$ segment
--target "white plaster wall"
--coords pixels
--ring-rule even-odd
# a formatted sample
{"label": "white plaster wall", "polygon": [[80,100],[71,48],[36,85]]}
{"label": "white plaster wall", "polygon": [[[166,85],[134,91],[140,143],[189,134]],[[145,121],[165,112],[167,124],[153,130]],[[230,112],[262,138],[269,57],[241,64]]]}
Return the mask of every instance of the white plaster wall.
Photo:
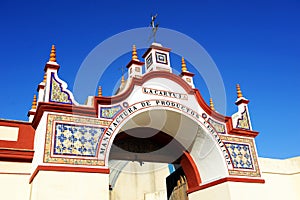
{"label": "white plaster wall", "polygon": [[273,199],[278,199],[299,200],[300,198],[300,157],[296,157],[282,160],[277,159],[259,158],[262,176],[266,181],[264,191],[263,191],[268,198]]}
{"label": "white plaster wall", "polygon": [[1,126],[0,127],[0,140],[11,141],[16,141],[18,140],[18,136],[19,128],[17,127]]}
{"label": "white plaster wall", "polygon": [[228,182],[224,183],[208,188],[194,192],[189,195],[189,200],[196,200],[200,199],[211,200],[219,199],[226,200],[251,200],[255,199],[260,200],[300,200],[300,192],[299,188],[300,184],[300,157],[293,158],[284,160],[274,159],[260,158],[260,165],[262,173],[262,178],[265,179],[265,184],[255,183],[232,182]]}
{"label": "white plaster wall", "polygon": [[37,166],[42,164],[43,163],[44,149],[45,142],[46,130],[47,118],[48,112],[44,112],[39,124],[36,129],[35,133],[34,142],[34,155],[32,163],[32,167],[31,172],[33,173]]}
{"label": "white plaster wall", "polygon": [[[166,164],[160,167],[156,166],[158,164],[146,163],[141,167],[138,162],[129,162],[129,164],[122,172],[116,183],[116,187],[112,191],[109,199],[108,184],[109,174],[86,173],[43,171],[39,171],[30,188],[29,182],[31,163],[9,162],[0,162],[0,186],[1,199],[14,200],[40,200],[65,199],[80,200],[84,199],[119,200],[140,200],[157,199],[162,200],[166,189],[165,183],[165,179],[169,174],[169,170]],[[224,183],[189,194],[189,200],[197,200],[199,199],[212,200],[220,199],[225,200],[251,200],[255,199],[272,200],[300,200],[300,192],[299,188],[300,182],[300,157],[283,160],[260,158],[260,164],[262,175],[266,182],[266,184],[229,182]]]}
{"label": "white plaster wall", "polygon": [[194,143],[191,151],[191,155],[193,158],[198,168],[202,183],[203,184],[210,182],[211,182],[220,178],[228,176],[228,172],[227,167],[225,163],[223,155],[219,152],[218,146],[208,134],[203,131],[205,130],[199,129]]}
{"label": "white plaster wall", "polygon": [[115,186],[111,192],[111,196],[110,200],[136,200],[153,199],[155,197],[160,198],[156,200],[168,200],[166,194],[163,199],[162,198],[164,191],[166,191],[166,178],[169,174],[168,164],[144,163],[142,167],[138,162],[129,162],[125,168],[122,171],[119,176]]}
{"label": "white plaster wall", "polygon": [[150,193],[146,193],[144,197],[144,200],[165,200],[167,196],[167,192],[164,190],[162,191],[161,191]]}
{"label": "white plaster wall", "polygon": [[30,171],[31,163],[8,162],[7,162],[0,162],[0,199],[7,200],[25,200],[29,199],[30,193],[30,184],[29,186]]}
{"label": "white plaster wall", "polygon": [[[221,184],[195,192],[192,193],[188,195],[189,200],[225,200],[229,200],[231,199],[228,185],[227,183],[223,183]],[[240,200],[242,199],[244,198],[240,198]]]}
{"label": "white plaster wall", "polygon": [[32,182],[31,195],[30,200],[81,200],[85,199],[90,200],[109,200],[109,179],[108,181],[109,176],[108,174],[90,173],[68,172],[42,171],[40,171]]}

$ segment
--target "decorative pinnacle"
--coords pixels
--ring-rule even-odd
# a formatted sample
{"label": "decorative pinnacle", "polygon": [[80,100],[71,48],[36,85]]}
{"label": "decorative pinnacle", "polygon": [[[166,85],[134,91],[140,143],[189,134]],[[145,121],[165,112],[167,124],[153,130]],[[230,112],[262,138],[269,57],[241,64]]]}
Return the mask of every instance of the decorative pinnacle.
{"label": "decorative pinnacle", "polygon": [[121,82],[121,86],[124,86],[125,84],[125,80],[124,75],[122,75]]}
{"label": "decorative pinnacle", "polygon": [[213,100],[214,99],[210,98],[210,107],[214,112],[215,110]]}
{"label": "decorative pinnacle", "polygon": [[50,57],[49,61],[54,62],[56,62],[56,50],[55,45],[52,45],[50,56]]}
{"label": "decorative pinnacle", "polygon": [[37,99],[35,94],[33,97],[32,105],[32,109],[36,109],[37,103]]}
{"label": "decorative pinnacle", "polygon": [[136,49],[136,45],[133,45],[132,48],[132,60],[138,60],[137,52]]}
{"label": "decorative pinnacle", "polygon": [[182,59],[182,72],[186,72],[187,71],[186,64],[183,56]]}
{"label": "decorative pinnacle", "polygon": [[102,95],[102,87],[100,85],[98,88],[98,97],[101,97]]}
{"label": "decorative pinnacle", "polygon": [[44,73],[43,82],[46,83],[47,77],[47,73],[46,72]]}
{"label": "decorative pinnacle", "polygon": [[240,87],[240,85],[238,84],[236,84],[237,96],[239,98],[243,97]]}

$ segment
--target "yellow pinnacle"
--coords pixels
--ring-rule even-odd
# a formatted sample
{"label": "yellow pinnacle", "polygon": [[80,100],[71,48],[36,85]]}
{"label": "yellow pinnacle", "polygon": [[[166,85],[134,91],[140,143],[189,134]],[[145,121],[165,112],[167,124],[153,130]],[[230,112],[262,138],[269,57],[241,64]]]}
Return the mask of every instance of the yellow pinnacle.
{"label": "yellow pinnacle", "polygon": [[43,82],[46,83],[47,77],[47,73],[46,72],[44,73]]}
{"label": "yellow pinnacle", "polygon": [[182,72],[186,72],[187,71],[186,64],[183,56],[182,59]]}
{"label": "yellow pinnacle", "polygon": [[121,86],[124,86],[125,82],[124,74],[123,76],[122,74],[121,82]]}
{"label": "yellow pinnacle", "polygon": [[132,50],[132,60],[138,60],[136,48],[136,45],[133,45]]}
{"label": "yellow pinnacle", "polygon": [[238,84],[236,84],[237,96],[239,98],[243,97],[240,87],[240,85]]}
{"label": "yellow pinnacle", "polygon": [[56,62],[56,52],[55,45],[52,45],[51,54],[50,52],[50,57],[49,61],[54,62]]}
{"label": "yellow pinnacle", "polygon": [[37,102],[36,95],[34,95],[33,98],[32,105],[32,109],[36,109]]}
{"label": "yellow pinnacle", "polygon": [[212,98],[210,98],[210,108],[215,111],[214,104]]}
{"label": "yellow pinnacle", "polygon": [[101,97],[102,95],[102,87],[100,85],[98,88],[98,96]]}

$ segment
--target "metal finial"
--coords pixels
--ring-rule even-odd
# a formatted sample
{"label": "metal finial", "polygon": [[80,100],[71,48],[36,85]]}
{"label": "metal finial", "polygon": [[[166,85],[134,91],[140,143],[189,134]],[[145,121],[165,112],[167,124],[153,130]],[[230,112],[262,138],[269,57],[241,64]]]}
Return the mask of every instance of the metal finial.
{"label": "metal finial", "polygon": [[100,85],[98,88],[98,96],[101,97],[102,95],[102,87]]}
{"label": "metal finial", "polygon": [[33,97],[32,105],[32,109],[36,109],[37,103],[37,99],[35,94]]}
{"label": "metal finial", "polygon": [[236,84],[237,96],[239,98],[243,97],[242,92],[240,88],[240,85],[238,84]]}
{"label": "metal finial", "polygon": [[56,50],[55,45],[52,45],[50,56],[50,57],[49,61],[54,62],[56,62]]}
{"label": "metal finial", "polygon": [[138,60],[137,52],[136,49],[136,45],[133,45],[132,48],[132,60]]}
{"label": "metal finial", "polygon": [[210,108],[214,111],[215,111],[214,102],[213,104],[213,100],[214,99],[210,98]]}
{"label": "metal finial", "polygon": [[187,71],[186,64],[183,56],[182,59],[182,72],[186,72]]}

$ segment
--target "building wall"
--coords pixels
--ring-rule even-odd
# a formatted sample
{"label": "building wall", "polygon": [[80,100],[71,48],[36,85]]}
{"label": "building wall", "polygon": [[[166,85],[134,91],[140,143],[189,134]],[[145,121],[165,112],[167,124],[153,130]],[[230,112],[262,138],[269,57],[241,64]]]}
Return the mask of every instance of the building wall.
{"label": "building wall", "polygon": [[5,162],[1,161],[0,164],[0,199],[13,200],[25,200],[29,199],[30,193],[30,186],[29,182],[30,174],[31,163],[9,162]]}
{"label": "building wall", "polygon": [[104,200],[109,199],[108,180],[108,174],[93,173],[71,172],[43,171],[39,171],[32,183],[31,195],[30,200],[84,200],[82,199],[97,200],[102,199]]}
{"label": "building wall", "polygon": [[[159,200],[166,199],[166,188],[165,177],[169,175],[169,170],[167,165],[162,165],[151,163],[146,163],[141,166],[136,162],[130,162],[122,171],[118,179],[114,188],[110,192],[110,198],[108,191],[108,174],[69,172],[52,172],[40,171],[31,185],[29,183],[31,167],[31,163],[11,162],[0,161],[0,185],[1,199],[17,200],[36,199],[52,199],[56,196],[56,199],[84,199],[90,196],[96,196],[101,199],[120,200]],[[189,200],[196,200],[201,199],[210,200],[221,199],[225,200],[252,199],[267,199],[278,200],[276,199],[296,200],[300,200],[300,192],[299,188],[300,182],[300,157],[282,160],[265,158],[260,158],[260,165],[265,184],[232,182],[227,182],[220,184],[201,190],[189,194]],[[38,184],[39,186],[32,189],[33,184]]]}
{"label": "building wall", "polygon": [[159,200],[166,199],[166,177],[170,174],[169,169],[167,164],[144,163],[141,167],[138,162],[129,162],[119,175],[118,179],[114,188],[112,188],[110,200],[142,200]]}
{"label": "building wall", "polygon": [[299,188],[300,184],[300,157],[295,157],[289,159],[281,160],[265,158],[260,158],[260,164],[262,171],[262,175],[266,182],[263,191],[269,199],[287,199],[291,200],[293,199],[297,200],[300,199],[300,192]]}
{"label": "building wall", "polygon": [[300,192],[299,188],[300,182],[300,157],[296,157],[294,158],[282,160],[277,159],[259,158],[262,174],[262,178],[266,180],[264,184],[254,183],[232,182],[227,182],[220,184],[201,190],[195,192],[190,194],[189,197],[190,200],[195,200],[202,199],[209,200],[220,199],[241,200],[239,199],[248,200],[258,199],[267,200],[280,200],[284,199],[289,200],[300,200]]}

